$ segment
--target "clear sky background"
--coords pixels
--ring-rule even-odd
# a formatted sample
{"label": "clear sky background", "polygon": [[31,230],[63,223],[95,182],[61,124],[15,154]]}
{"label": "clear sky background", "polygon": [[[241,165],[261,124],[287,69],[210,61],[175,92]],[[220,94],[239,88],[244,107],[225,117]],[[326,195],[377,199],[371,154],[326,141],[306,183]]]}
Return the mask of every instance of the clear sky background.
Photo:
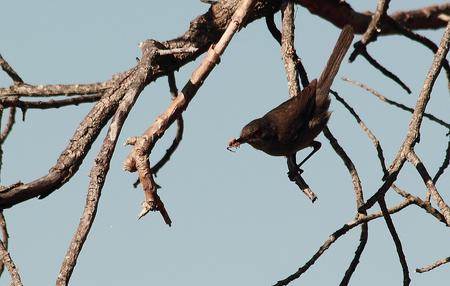
{"label": "clear sky background", "polygon": [[[251,24],[237,35],[184,114],[185,131],[182,143],[170,162],[161,170],[156,179],[162,187],[160,194],[173,220],[173,227],[167,227],[159,214],[150,214],[141,220],[137,220],[143,198],[142,190],[131,187],[137,175],[122,171],[122,163],[131,148],[118,145],[101,199],[96,220],[73,273],[72,285],[270,285],[292,273],[313,255],[331,233],[353,218],[355,213],[354,191],[347,171],[322,134],[318,138],[324,146],[305,166],[303,176],[318,196],[318,201],[313,205],[288,178],[285,159],[268,156],[245,145],[233,153],[226,151],[227,140],[239,135],[241,128],[251,120],[260,116],[287,98],[287,86],[279,47],[266,29],[263,19]],[[135,58],[141,56],[138,43],[146,39],[166,40],[181,35],[196,16],[206,12],[208,5],[196,1],[29,1],[15,0],[2,3],[0,22],[0,52],[27,82],[33,84],[68,83],[86,83],[108,80],[112,75],[136,65]],[[88,174],[106,132],[102,132],[79,171],[70,182],[44,200],[33,199],[5,211],[10,235],[10,250],[26,285],[53,285],[83,209],[88,183]],[[344,63],[333,86],[358,112],[382,143],[387,164],[391,163],[405,137],[411,114],[385,104],[366,92],[340,80],[343,75],[366,83],[385,95],[410,106],[414,105],[434,55],[424,47],[399,36],[382,37],[368,48],[370,53],[404,80],[414,92],[410,96],[359,57],[353,64]],[[28,182],[47,173],[92,104],[46,111],[28,110],[25,121],[18,120],[4,146],[1,185],[19,181]],[[436,285],[450,278],[449,264],[426,274],[414,274],[414,269],[450,255],[448,229],[417,207],[411,206],[393,217],[407,257],[413,285]],[[382,173],[372,144],[349,113],[333,99],[329,127],[354,162],[360,174],[366,199],[380,187]],[[402,274],[394,244],[383,220],[378,220],[369,224],[369,242],[350,285],[401,285]],[[298,5],[296,9],[296,46],[311,79],[319,75],[341,31]],[[291,285],[338,285],[349,264],[359,241],[360,227],[338,240],[303,277]],[[121,134],[120,143],[128,137],[141,134],[166,107],[170,100],[166,78],[162,78],[145,89],[131,113]],[[448,140],[442,127],[424,118],[421,141],[416,150],[433,176],[441,164]],[[450,99],[445,78],[442,72],[436,83],[427,111],[448,122]],[[412,193],[423,196],[426,190],[415,170],[407,162],[397,184]],[[392,1],[390,11],[417,8],[446,1]],[[153,163],[163,154],[174,135],[172,128],[157,145],[152,155]],[[176,74],[178,86],[183,87],[199,60],[184,67]],[[450,176],[448,170],[436,186],[449,202]],[[375,10],[375,1],[349,1],[357,11]],[[442,30],[422,32],[439,44]],[[390,191],[387,199],[390,207],[402,200]],[[0,78],[2,88],[11,82],[3,72]],[[5,272],[0,281],[0,285],[9,285],[9,275]]]}

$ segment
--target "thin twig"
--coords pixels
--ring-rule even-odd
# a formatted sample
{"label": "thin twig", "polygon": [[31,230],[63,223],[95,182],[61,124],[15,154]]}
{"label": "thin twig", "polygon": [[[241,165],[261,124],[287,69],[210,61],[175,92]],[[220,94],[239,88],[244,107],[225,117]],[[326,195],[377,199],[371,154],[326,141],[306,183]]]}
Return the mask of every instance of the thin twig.
{"label": "thin twig", "polygon": [[430,202],[428,201],[424,201],[420,198],[416,196],[410,194],[402,190],[394,184],[393,183],[392,187],[396,192],[406,199],[411,201],[412,203],[421,208],[433,216],[439,221],[445,225],[448,226],[445,218],[438,210],[431,206]]}
{"label": "thin twig", "polygon": [[[342,77],[342,81],[343,80],[364,89],[372,94],[382,101],[397,107],[403,110],[413,113],[414,109],[402,104],[392,100],[386,97],[379,92],[365,84],[358,81],[354,80],[344,77]],[[438,118],[431,114],[424,112],[422,117],[425,117],[445,127],[450,130],[450,124]]]}
{"label": "thin twig", "polygon": [[435,185],[442,174],[443,174],[449,165],[450,161],[450,141],[449,139],[445,155],[445,157],[442,164],[441,165],[432,180]]}
{"label": "thin twig", "polygon": [[344,106],[356,120],[362,129],[367,135],[372,142],[377,152],[378,157],[383,171],[383,175],[387,173],[387,169],[385,164],[385,160],[383,152],[383,150],[379,141],[373,133],[366,125],[364,122],[352,107],[341,97],[340,97],[338,93],[334,91],[330,91],[335,97],[338,101],[342,103]]}
{"label": "thin twig", "polygon": [[22,79],[16,72],[0,54],[0,65],[1,67],[8,75],[14,82],[15,84],[22,83],[23,83],[23,81]]}
{"label": "thin twig", "polygon": [[1,132],[0,137],[0,144],[3,144],[6,139],[10,133],[15,122],[16,107],[11,107],[10,110],[8,120],[6,125],[3,131]]}
{"label": "thin twig", "polygon": [[354,45],[354,49],[349,58],[349,62],[353,62],[358,55],[364,50],[369,43],[376,40],[378,32],[380,31],[380,25],[381,21],[386,15],[389,5],[390,0],[379,0],[377,6],[376,10],[372,16],[372,19],[367,28],[360,41],[356,42]]}
{"label": "thin twig", "polygon": [[[309,81],[308,76],[305,68],[301,60],[296,53],[295,48],[293,51],[293,57],[296,65],[297,71],[300,76],[301,83],[303,87],[304,88],[309,85]],[[274,16],[275,15],[271,14],[266,16],[266,24],[269,31],[275,40],[281,45],[282,43],[282,38],[281,33],[276,26],[274,20]]]}
{"label": "thin twig", "polygon": [[74,105],[78,105],[84,103],[91,103],[100,100],[103,94],[97,94],[93,95],[86,96],[84,95],[71,97],[66,99],[56,100],[51,99],[47,101],[26,101],[18,100],[17,97],[4,97],[0,98],[0,104],[6,107],[18,107],[23,110],[32,109],[46,109],[57,108]]}
{"label": "thin twig", "polygon": [[450,262],[450,257],[446,257],[448,258],[443,258],[445,259],[438,260],[432,264],[421,268],[417,268],[415,271],[418,273],[422,273],[427,272],[432,270],[449,262]]}
{"label": "thin twig", "polygon": [[433,199],[441,211],[446,220],[448,226],[450,224],[450,209],[443,199],[439,193],[428,172],[424,165],[420,159],[414,151],[415,150],[411,150],[408,154],[407,158],[416,168],[425,184]]}
{"label": "thin twig", "polygon": [[381,197],[378,202],[379,204],[385,220],[386,224],[393,239],[402,269],[403,273],[403,285],[405,286],[409,285],[411,280],[409,276],[409,272],[407,263],[406,258],[404,254],[402,246],[401,241],[397,233],[391,217],[387,208],[384,197]]}
{"label": "thin twig", "polygon": [[[356,208],[358,209],[363,205],[364,201],[362,185],[356,168],[354,164],[350,158],[342,147],[338,142],[331,132],[327,126],[323,131],[324,135],[328,139],[330,143],[337,155],[341,158],[345,165],[352,179],[353,186],[355,194]],[[341,281],[340,285],[348,285],[349,282],[359,263],[359,261],[367,243],[368,239],[368,223],[363,223],[361,227],[360,242],[355,252],[355,254]],[[362,213],[358,213],[358,216],[367,215],[367,211]]]}
{"label": "thin twig", "polygon": [[366,49],[365,49],[360,52],[360,53],[372,66],[378,70],[384,75],[392,80],[402,87],[408,94],[411,94],[411,91],[409,87],[396,75],[383,66],[376,60],[370,55]]}
{"label": "thin twig", "polygon": [[273,37],[279,44],[281,47],[282,43],[282,37],[281,33],[277,27],[276,26],[274,19],[274,14],[268,14],[270,15],[266,15],[265,19],[266,21],[266,25],[269,31]]}
{"label": "thin twig", "polygon": [[[423,45],[428,48],[434,53],[436,53],[438,49],[438,46],[432,41],[426,37],[417,33],[401,24],[392,18],[387,16],[387,20],[391,23],[391,26],[395,28],[398,32],[406,37]],[[450,88],[450,67],[449,63],[447,59],[445,59],[443,63],[443,68],[445,69],[449,86],[449,90]]]}
{"label": "thin twig", "polygon": [[[152,167],[152,171],[156,178],[156,176],[160,169],[169,161],[171,157],[178,147],[183,137],[184,127],[184,121],[182,115],[180,114],[179,118],[176,119],[177,128],[175,137],[163,157]],[[177,96],[178,92],[178,88],[177,88],[174,74],[173,72],[168,74],[168,78],[169,88],[172,100]],[[139,178],[132,184],[135,189],[140,183]]]}

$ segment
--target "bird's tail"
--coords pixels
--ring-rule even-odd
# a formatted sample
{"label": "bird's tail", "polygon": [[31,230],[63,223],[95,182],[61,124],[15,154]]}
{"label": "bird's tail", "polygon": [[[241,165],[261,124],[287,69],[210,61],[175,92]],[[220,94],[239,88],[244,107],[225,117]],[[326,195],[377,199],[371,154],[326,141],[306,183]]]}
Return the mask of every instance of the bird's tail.
{"label": "bird's tail", "polygon": [[354,36],[352,27],[348,25],[343,28],[334,48],[332,53],[322,73],[319,78],[317,86],[323,94],[324,95],[328,96],[329,90],[334,79],[338,71],[342,61],[349,48]]}

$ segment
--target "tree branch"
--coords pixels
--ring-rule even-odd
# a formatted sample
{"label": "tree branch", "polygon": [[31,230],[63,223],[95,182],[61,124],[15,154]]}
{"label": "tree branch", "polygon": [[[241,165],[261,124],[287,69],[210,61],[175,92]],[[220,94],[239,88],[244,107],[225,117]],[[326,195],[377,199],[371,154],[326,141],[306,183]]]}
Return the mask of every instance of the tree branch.
{"label": "tree branch", "polygon": [[[344,77],[342,77],[342,81],[343,80],[350,83],[354,85],[362,88],[369,92],[375,96],[382,101],[399,108],[408,112],[413,113],[414,109],[409,107],[405,105],[392,100],[386,97],[377,91],[363,83]],[[427,118],[432,121],[441,125],[450,130],[450,124],[442,120],[431,114],[424,112],[423,117]]]}
{"label": "tree branch", "polygon": [[372,207],[375,202],[377,202],[380,197],[384,195],[396,179],[398,174],[404,163],[408,154],[413,148],[419,137],[419,132],[425,109],[428,102],[429,101],[432,88],[441,68],[449,48],[450,32],[450,22],[449,22],[445,31],[439,48],[436,54],[423,86],[422,90],[417,100],[413,115],[410,122],[408,132],[404,141],[400,149],[389,170],[389,175],[385,178],[385,182],[378,190],[360,209],[362,211]]}

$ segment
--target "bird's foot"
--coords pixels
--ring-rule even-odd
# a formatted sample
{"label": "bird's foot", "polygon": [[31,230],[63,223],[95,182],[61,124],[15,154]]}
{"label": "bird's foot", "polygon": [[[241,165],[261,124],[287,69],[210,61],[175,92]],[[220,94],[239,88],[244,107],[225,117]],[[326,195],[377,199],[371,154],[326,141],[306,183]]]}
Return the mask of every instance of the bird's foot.
{"label": "bird's foot", "polygon": [[304,172],[301,168],[297,167],[296,169],[290,170],[287,172],[288,177],[290,180],[291,181],[295,181],[295,177],[302,174]]}

